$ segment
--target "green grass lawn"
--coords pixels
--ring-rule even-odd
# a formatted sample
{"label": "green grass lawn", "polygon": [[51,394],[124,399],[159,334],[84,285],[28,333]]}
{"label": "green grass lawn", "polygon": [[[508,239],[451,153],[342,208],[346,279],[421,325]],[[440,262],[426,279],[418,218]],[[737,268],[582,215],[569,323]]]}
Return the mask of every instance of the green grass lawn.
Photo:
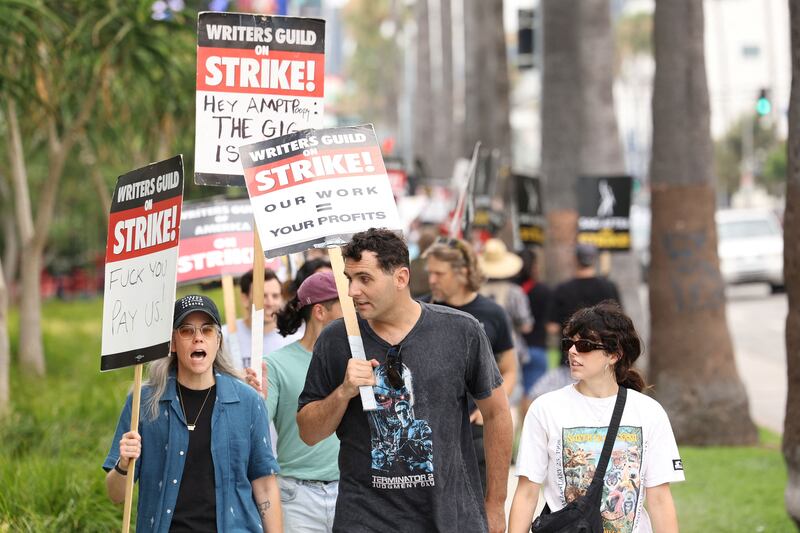
{"label": "green grass lawn", "polygon": [[[47,378],[36,379],[20,375],[16,366],[11,367],[13,414],[0,424],[0,532],[103,532],[119,530],[123,508],[111,504],[105,496],[104,473],[100,467],[110,446],[120,409],[133,378],[132,368],[100,373],[101,299],[70,302],[47,302],[43,322],[48,369]],[[675,485],[673,491],[683,532],[796,532],[785,512],[782,499],[786,473],[777,436],[762,431],[762,445],[751,448],[680,448],[688,482]],[[11,325],[12,350],[17,351],[17,316],[12,312]],[[221,304],[221,292],[211,290],[210,295]]]}
{"label": "green grass lawn", "polygon": [[680,447],[687,482],[675,484],[672,491],[675,500],[682,531],[690,533],[711,532],[745,532],[790,533],[798,531],[787,516],[784,505],[784,490],[787,479],[786,469],[780,449],[780,437],[763,429],[760,433],[760,445],[752,448],[736,447]]}

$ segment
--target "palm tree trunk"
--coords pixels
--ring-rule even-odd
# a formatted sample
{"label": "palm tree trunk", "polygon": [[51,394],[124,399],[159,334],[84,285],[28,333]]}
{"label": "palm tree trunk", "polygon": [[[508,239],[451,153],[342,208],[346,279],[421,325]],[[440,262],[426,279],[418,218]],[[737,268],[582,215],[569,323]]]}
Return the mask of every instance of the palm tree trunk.
{"label": "palm tree trunk", "polygon": [[442,179],[444,176],[436,176],[434,172],[434,162],[436,155],[433,150],[435,134],[433,119],[434,114],[432,85],[431,81],[430,40],[429,36],[430,30],[428,16],[428,0],[418,0],[415,7],[416,35],[416,67],[414,99],[414,152],[422,164],[423,169],[426,173],[425,178],[432,178]]}
{"label": "palm tree trunk", "polygon": [[788,394],[782,447],[788,470],[788,479],[785,495],[787,510],[797,526],[800,527],[800,0],[790,0],[789,6],[790,10],[792,73],[792,81],[789,112],[789,136],[787,144],[788,158],[787,193],[784,226],[784,277],[788,298],[789,310],[786,322],[786,344],[788,379]]}
{"label": "palm tree trunk", "polygon": [[580,5],[579,0],[543,0],[541,4],[543,16],[543,72],[541,109],[542,139],[542,172],[548,230],[546,235],[544,275],[547,281],[554,284],[570,278],[574,270],[574,248],[577,230],[577,203],[575,193],[576,180],[580,170],[580,158],[576,156],[575,149],[580,145],[583,114],[576,103],[582,101],[579,63],[580,59],[578,28],[575,17]]}
{"label": "palm tree trunk", "polygon": [[[583,0],[578,11],[579,41],[579,69],[581,80],[581,100],[578,107],[583,114],[580,148],[580,172],[584,175],[621,175],[626,172],[616,117],[613,95],[614,67],[614,45],[609,0]],[[639,295],[640,276],[637,262],[632,252],[613,252],[610,278],[618,285],[624,309],[633,320],[638,332],[646,341],[648,329]]]}
{"label": "palm tree trunk", "polygon": [[510,163],[510,86],[507,67],[503,18],[503,0],[484,0],[479,2],[464,1],[464,12],[466,43],[466,81],[467,91],[465,104],[466,118],[464,143],[462,147],[462,156],[470,157],[476,142],[480,140],[485,151],[499,150],[501,165]]}
{"label": "palm tree trunk", "polygon": [[703,3],[695,0],[673,0],[656,3],[654,39],[656,66],[653,97],[652,216],[650,307],[652,321],[650,375],[658,399],[669,413],[677,440],[685,444],[720,444],[731,445],[754,444],[757,439],[756,429],[750,417],[746,392],[736,370],[731,340],[726,321],[724,285],[720,274],[717,245],[708,98],[703,47]]}

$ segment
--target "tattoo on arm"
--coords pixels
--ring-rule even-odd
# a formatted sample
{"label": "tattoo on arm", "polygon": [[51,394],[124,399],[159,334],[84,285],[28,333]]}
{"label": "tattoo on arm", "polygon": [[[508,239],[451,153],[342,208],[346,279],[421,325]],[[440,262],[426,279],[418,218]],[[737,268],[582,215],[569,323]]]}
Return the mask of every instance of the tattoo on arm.
{"label": "tattoo on arm", "polygon": [[262,502],[257,505],[260,514],[262,518],[266,518],[268,509],[269,509],[271,505],[269,500],[265,500],[267,501]]}

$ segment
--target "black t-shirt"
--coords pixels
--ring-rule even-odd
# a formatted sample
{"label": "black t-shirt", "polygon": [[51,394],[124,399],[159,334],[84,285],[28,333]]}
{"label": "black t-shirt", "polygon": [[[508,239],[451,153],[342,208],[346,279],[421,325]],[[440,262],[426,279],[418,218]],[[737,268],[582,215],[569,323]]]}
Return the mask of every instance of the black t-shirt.
{"label": "black t-shirt", "polygon": [[[339,462],[340,480],[333,531],[352,533],[383,531],[487,532],[482,490],[466,407],[468,393],[480,399],[488,397],[502,382],[486,336],[474,318],[452,309],[436,305],[422,304],[422,313],[417,323],[400,343],[400,368],[387,366],[387,355],[390,345],[375,333],[365,320],[358,318],[366,358],[379,360],[380,366],[374,369],[377,411],[364,412],[359,395],[351,399],[336,431],[340,444]],[[339,319],[326,326],[315,344],[303,391],[298,400],[299,408],[327,397],[343,382],[351,350],[343,321]],[[402,378],[391,379],[390,369]]]}
{"label": "black t-shirt", "polygon": [[179,385],[187,423],[192,424],[197,418],[195,429],[189,432],[189,444],[182,477],[170,528],[170,533],[216,532],[216,505],[214,465],[211,453],[211,420],[216,398],[216,385],[204,390],[193,390]]}
{"label": "black t-shirt", "polygon": [[[621,304],[616,285],[608,279],[599,277],[591,277],[589,278],[575,278],[558,285],[552,295],[548,321],[558,323],[561,327],[565,326],[572,314],[582,308],[595,305],[605,300],[614,300]],[[567,360],[565,354],[562,354],[562,366]]]}
{"label": "black t-shirt", "polygon": [[[469,314],[476,318],[483,328],[489,340],[495,361],[499,363],[500,355],[507,350],[515,348],[511,331],[510,320],[504,309],[498,303],[478,293],[476,298],[465,305],[458,307],[444,303],[440,304]],[[468,403],[470,413],[476,410],[477,406],[471,396]]]}
{"label": "black t-shirt", "polygon": [[465,305],[458,307],[444,303],[434,302],[439,305],[443,305],[470,314],[478,320],[483,328],[488,338],[496,361],[499,361],[500,354],[507,350],[515,348],[508,316],[501,306],[485,296],[478,294],[475,299]]}
{"label": "black t-shirt", "polygon": [[613,300],[620,302],[619,295],[615,284],[606,278],[596,277],[588,278],[575,278],[558,285],[553,293],[549,315],[549,321],[558,323],[563,327],[574,312],[582,308],[595,305],[605,300]]}
{"label": "black t-shirt", "polygon": [[[536,282],[531,289],[527,291],[531,312],[534,319],[534,325],[531,332],[523,336],[528,346],[546,348],[546,331],[547,315],[552,291],[549,286],[540,282]],[[522,289],[526,289],[525,284]]]}

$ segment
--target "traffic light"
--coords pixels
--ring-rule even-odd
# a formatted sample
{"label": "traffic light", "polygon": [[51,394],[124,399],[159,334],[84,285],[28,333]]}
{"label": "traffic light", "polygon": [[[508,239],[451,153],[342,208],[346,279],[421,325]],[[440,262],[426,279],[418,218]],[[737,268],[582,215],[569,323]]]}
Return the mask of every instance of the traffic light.
{"label": "traffic light", "polygon": [[769,95],[769,90],[765,88],[760,88],[759,95],[756,104],[756,111],[759,116],[765,116],[771,113],[772,106]]}
{"label": "traffic light", "polygon": [[517,34],[518,40],[518,56],[517,60],[519,69],[530,69],[536,66],[535,58],[536,48],[536,37],[535,33],[537,12],[533,9],[518,9],[518,30]]}

